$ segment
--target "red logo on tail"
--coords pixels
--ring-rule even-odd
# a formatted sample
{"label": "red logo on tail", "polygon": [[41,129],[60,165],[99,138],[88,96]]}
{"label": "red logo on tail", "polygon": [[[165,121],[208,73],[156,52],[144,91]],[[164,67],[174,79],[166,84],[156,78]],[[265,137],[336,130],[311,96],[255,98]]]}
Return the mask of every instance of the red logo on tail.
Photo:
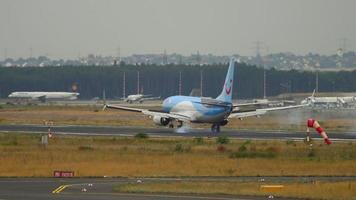
{"label": "red logo on tail", "polygon": [[232,84],[232,80],[230,80],[230,84],[228,85],[230,85],[228,88],[226,82],[225,84],[225,91],[228,96],[231,92]]}

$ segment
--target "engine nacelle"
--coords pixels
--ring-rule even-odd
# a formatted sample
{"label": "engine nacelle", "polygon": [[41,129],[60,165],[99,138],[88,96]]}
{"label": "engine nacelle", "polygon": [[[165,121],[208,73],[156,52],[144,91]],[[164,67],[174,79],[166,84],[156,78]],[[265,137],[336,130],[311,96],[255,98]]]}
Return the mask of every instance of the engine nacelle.
{"label": "engine nacelle", "polygon": [[170,120],[171,119],[165,118],[163,118],[158,116],[154,116],[153,118],[153,122],[157,125],[162,126],[167,126],[169,124]]}

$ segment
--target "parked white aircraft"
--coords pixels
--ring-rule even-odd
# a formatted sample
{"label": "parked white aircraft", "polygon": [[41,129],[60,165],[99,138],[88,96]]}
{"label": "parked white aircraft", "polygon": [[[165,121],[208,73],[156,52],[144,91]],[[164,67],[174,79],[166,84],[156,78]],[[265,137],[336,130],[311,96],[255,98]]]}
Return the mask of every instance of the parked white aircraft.
{"label": "parked white aircraft", "polygon": [[108,108],[137,112],[140,112],[151,117],[154,123],[161,126],[165,126],[174,127],[174,122],[178,123],[177,127],[183,126],[183,123],[208,123],[212,124],[211,130],[214,132],[220,132],[220,127],[228,124],[230,118],[239,118],[241,119],[245,117],[256,116],[262,115],[269,111],[281,110],[302,107],[303,105],[280,107],[266,108],[243,112],[239,109],[240,105],[232,105],[232,91],[234,75],[235,60],[233,57],[230,61],[229,67],[221,94],[215,99],[203,97],[181,96],[172,96],[165,99],[162,105],[163,109],[162,111],[134,108],[116,105],[105,105],[103,109]]}
{"label": "parked white aircraft", "polygon": [[339,97],[315,97],[315,91],[314,89],[312,96],[308,97],[300,102],[302,103],[300,104],[314,106],[333,107],[346,107],[353,103],[356,103],[356,98],[355,96]]}
{"label": "parked white aircraft", "polygon": [[161,98],[159,97],[152,97],[152,95],[151,95],[135,94],[134,95],[130,95],[126,98],[123,100],[129,103],[140,102],[138,103],[143,103],[144,101],[151,100],[158,100]]}
{"label": "parked white aircraft", "polygon": [[13,92],[9,95],[7,96],[10,98],[21,99],[25,99],[38,100],[44,102],[47,100],[74,100],[78,98],[79,93],[71,92],[29,92],[25,91],[23,92]]}

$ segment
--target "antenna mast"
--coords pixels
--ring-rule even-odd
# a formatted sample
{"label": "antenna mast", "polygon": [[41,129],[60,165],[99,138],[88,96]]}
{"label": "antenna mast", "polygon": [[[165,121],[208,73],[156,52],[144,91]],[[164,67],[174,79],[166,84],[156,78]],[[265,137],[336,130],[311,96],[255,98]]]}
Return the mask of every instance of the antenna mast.
{"label": "antenna mast", "polygon": [[125,72],[123,72],[123,98],[126,98],[126,79]]}
{"label": "antenna mast", "polygon": [[201,70],[200,73],[200,93],[202,97],[203,95],[203,70]]}
{"label": "antenna mast", "polygon": [[140,92],[140,73],[141,72],[137,71],[137,94],[141,93]]}
{"label": "antenna mast", "polygon": [[179,75],[179,95],[182,95],[182,74],[180,70]]}

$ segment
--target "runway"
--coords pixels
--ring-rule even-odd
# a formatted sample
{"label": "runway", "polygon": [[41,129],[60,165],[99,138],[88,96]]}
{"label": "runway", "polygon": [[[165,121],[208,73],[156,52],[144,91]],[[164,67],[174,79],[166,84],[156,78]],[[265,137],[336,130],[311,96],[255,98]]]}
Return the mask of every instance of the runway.
{"label": "runway", "polygon": [[[180,178],[168,177],[166,178],[0,178],[0,200],[7,200],[17,199],[36,200],[55,199],[64,200],[73,199],[77,200],[100,199],[105,200],[118,199],[145,200],[143,199],[154,200],[161,200],[166,199],[173,200],[177,199],[190,200],[197,200],[201,199],[208,200],[261,200],[267,198],[264,196],[257,197],[251,196],[213,195],[184,194],[164,193],[118,193],[113,191],[113,187],[122,184],[143,184],[153,182],[162,182],[166,183],[170,182],[195,181],[202,181],[206,182],[210,181],[249,182],[255,182],[260,185],[263,178],[264,183],[276,183],[283,184],[291,182],[301,182],[324,181],[355,181],[356,177],[184,177]],[[279,198],[275,197],[274,199],[289,199],[287,198]]]}
{"label": "runway", "polygon": [[[217,134],[212,133],[209,129],[202,129],[176,130],[163,127],[161,128],[132,127],[114,126],[91,126],[70,125],[66,126],[53,126],[52,131],[56,134],[79,135],[108,136],[133,136],[138,133],[145,133],[153,137],[171,136],[178,137],[216,137],[220,135],[224,135],[232,138],[241,139],[266,139],[295,140],[303,140],[305,137],[305,132],[279,131],[242,130],[222,129],[221,133]],[[42,125],[0,125],[0,132],[9,132],[32,133],[47,133],[47,127]],[[327,132],[332,141],[356,141],[356,132],[338,132],[340,133]],[[320,138],[317,134],[312,132],[312,137],[316,139]]]}
{"label": "runway", "polygon": [[[66,200],[66,199],[85,200],[96,199],[109,200],[113,199],[150,200],[159,200],[168,199],[173,200],[177,199],[190,200],[197,200],[201,199],[208,200],[254,200],[265,199],[265,197],[242,197],[227,195],[204,195],[182,194],[165,194],[125,193],[117,193],[113,191],[113,187],[120,184],[135,183],[139,180],[143,183],[156,181],[177,181],[178,179],[169,178],[143,179],[113,178],[69,178],[65,179],[49,178],[0,178],[0,200],[20,199],[33,200],[61,199]],[[63,191],[58,189],[64,187]]]}

